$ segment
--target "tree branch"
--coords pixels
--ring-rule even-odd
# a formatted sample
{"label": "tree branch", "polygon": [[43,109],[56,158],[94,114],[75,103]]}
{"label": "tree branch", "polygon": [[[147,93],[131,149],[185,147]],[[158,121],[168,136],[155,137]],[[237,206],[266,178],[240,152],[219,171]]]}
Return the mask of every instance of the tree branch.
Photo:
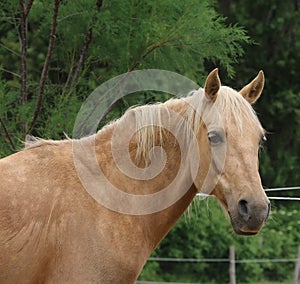
{"label": "tree branch", "polygon": [[27,101],[27,37],[28,19],[28,15],[33,3],[33,0],[30,0],[27,4],[25,8],[25,5],[24,0],[20,0],[20,4],[21,32],[21,83],[21,100],[24,105]]}
{"label": "tree branch", "polygon": [[132,64],[130,68],[129,67],[128,72],[130,72],[134,70],[139,66],[142,61],[143,60],[151,53],[155,50],[164,46],[167,45],[168,42],[172,41],[172,39],[166,39],[161,42],[157,44],[154,44],[148,47],[147,49],[140,57],[136,62]]}
{"label": "tree branch", "polygon": [[[130,68],[128,69],[128,73],[129,73],[135,70],[146,57],[155,50],[162,47],[167,45],[170,41],[175,40],[173,39],[166,39],[157,44],[154,44],[148,47],[147,49],[140,57],[136,62],[132,64]],[[100,118],[100,121],[104,119],[110,111],[114,105],[117,101],[118,100],[113,100],[115,101],[112,101]]]}
{"label": "tree branch", "polygon": [[32,6],[34,0],[30,0],[27,4],[25,14],[25,15],[27,19],[30,10]]}
{"label": "tree branch", "polygon": [[[124,78],[116,84],[113,88],[117,88],[118,86],[120,89],[128,77],[129,75],[130,77],[131,72],[135,70],[142,61],[143,60],[152,52],[158,48],[162,47],[166,45],[171,41],[176,39],[172,39],[168,38],[156,44],[150,45],[135,63],[132,64]],[[110,111],[118,99],[114,99],[110,104],[106,106],[106,110],[104,112],[99,118],[99,122],[103,120],[107,115]],[[93,107],[93,108],[89,113],[85,121],[89,121],[88,120],[94,113],[99,105],[99,100]],[[80,137],[84,128],[84,123],[86,122],[83,122],[78,128],[76,133],[74,134],[79,137]]]}
{"label": "tree branch", "polygon": [[128,72],[131,72],[137,68],[140,64],[143,59],[144,59],[152,52],[156,49],[162,46],[163,45],[153,45],[149,47],[141,56],[128,70]]}
{"label": "tree branch", "polygon": [[1,117],[0,120],[0,124],[2,125],[5,135],[7,138],[9,142],[12,149],[13,150],[15,151],[16,149],[15,145],[10,135],[4,122]]}
{"label": "tree branch", "polygon": [[57,23],[58,12],[60,3],[60,0],[55,0],[54,2],[53,13],[51,29],[49,40],[49,43],[46,57],[41,75],[41,77],[39,87],[37,100],[35,109],[32,121],[30,126],[29,131],[31,131],[35,125],[39,114],[42,102],[42,101],[46,79],[48,72],[49,66],[51,59],[55,43]]}
{"label": "tree branch", "polygon": [[[25,4],[26,0],[20,0],[20,17],[21,21],[20,26],[20,33],[21,55],[21,101],[23,105],[27,102],[27,41],[28,21],[28,15],[33,3],[33,0],[29,1],[25,7]],[[21,124],[22,133],[24,134],[25,132],[25,123],[23,120]]]}
{"label": "tree branch", "polygon": [[22,104],[26,103],[27,99],[27,85],[26,87],[27,79],[27,16],[27,12],[24,4],[24,0],[20,0],[20,9],[21,27],[20,25],[21,33],[21,98]]}
{"label": "tree branch", "polygon": [[83,47],[81,51],[79,59],[77,65],[76,69],[75,69],[71,85],[71,90],[74,87],[79,77],[80,73],[85,61],[87,52],[92,39],[93,31],[94,26],[96,21],[96,14],[98,13],[102,6],[103,2],[102,0],[97,0],[96,6],[96,10],[92,18],[92,20],[87,34],[85,39]]}

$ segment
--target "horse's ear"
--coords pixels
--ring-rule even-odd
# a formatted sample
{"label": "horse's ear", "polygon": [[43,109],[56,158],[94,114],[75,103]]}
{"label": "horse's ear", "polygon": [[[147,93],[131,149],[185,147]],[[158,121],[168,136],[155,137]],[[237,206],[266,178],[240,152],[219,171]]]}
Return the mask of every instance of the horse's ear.
{"label": "horse's ear", "polygon": [[251,104],[255,103],[260,96],[262,92],[264,85],[265,80],[263,71],[261,70],[255,78],[247,85],[240,90],[240,92],[247,101]]}
{"label": "horse's ear", "polygon": [[221,85],[221,82],[218,73],[218,68],[217,68],[212,71],[211,72],[208,76],[205,83],[205,89],[204,87],[206,97],[212,101],[214,102],[216,100],[217,96],[217,94]]}

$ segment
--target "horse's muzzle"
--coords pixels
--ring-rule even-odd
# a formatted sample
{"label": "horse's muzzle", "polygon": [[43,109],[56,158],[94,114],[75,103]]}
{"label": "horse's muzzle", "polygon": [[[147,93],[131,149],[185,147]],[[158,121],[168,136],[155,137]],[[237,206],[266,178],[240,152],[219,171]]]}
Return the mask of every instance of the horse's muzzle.
{"label": "horse's muzzle", "polygon": [[255,235],[262,227],[268,218],[270,214],[270,203],[269,201],[262,203],[258,204],[254,202],[250,202],[245,199],[241,199],[234,210],[228,212],[230,217],[232,226],[234,230],[237,234],[244,235]]}

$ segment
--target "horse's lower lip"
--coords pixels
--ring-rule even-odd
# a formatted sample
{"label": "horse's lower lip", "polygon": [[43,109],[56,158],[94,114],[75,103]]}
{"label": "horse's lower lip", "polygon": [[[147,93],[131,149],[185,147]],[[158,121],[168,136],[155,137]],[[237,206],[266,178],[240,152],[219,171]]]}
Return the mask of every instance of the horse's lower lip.
{"label": "horse's lower lip", "polygon": [[236,234],[240,235],[249,236],[255,235],[259,232],[257,231],[245,231],[240,229],[234,228],[233,228]]}
{"label": "horse's lower lip", "polygon": [[256,229],[249,230],[245,229],[241,229],[244,227],[244,228],[247,226],[242,226],[238,223],[232,221],[233,219],[231,215],[230,211],[228,211],[229,216],[230,216],[232,227],[235,233],[239,235],[250,236],[255,235],[259,232],[260,228],[259,226],[256,231]]}

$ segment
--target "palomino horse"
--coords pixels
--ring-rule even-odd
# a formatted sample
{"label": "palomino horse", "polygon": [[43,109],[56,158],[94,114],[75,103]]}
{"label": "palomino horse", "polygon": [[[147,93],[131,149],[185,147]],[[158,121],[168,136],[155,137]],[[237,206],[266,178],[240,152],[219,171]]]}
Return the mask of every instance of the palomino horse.
{"label": "palomino horse", "polygon": [[[75,140],[52,141],[40,140],[34,142],[23,150],[0,160],[0,247],[0,283],[134,283],[151,253],[175,223],[204,185],[207,176],[212,180],[218,177],[211,190],[229,214],[233,229],[237,234],[252,235],[259,231],[268,217],[270,206],[261,184],[258,168],[258,152],[260,140],[264,138],[264,132],[251,106],[260,96],[264,83],[264,76],[261,70],[256,78],[239,92],[221,85],[217,68],[208,75],[204,88],[194,92],[186,98],[173,99],[161,104],[137,107],[126,112],[124,116],[108,125],[91,137],[80,139],[83,153],[78,159],[79,167],[89,175],[89,181],[96,173],[89,164],[81,161],[88,152],[88,148],[93,140],[95,157],[104,174],[114,186],[124,193],[151,195],[171,184],[173,191],[182,194],[168,206],[162,206],[167,201],[162,198],[155,200],[163,210],[155,210],[144,213],[145,203],[141,208],[141,213],[128,214],[118,207],[114,210],[96,201],[83,185],[74,162],[73,151]],[[127,177],[115,164],[111,142],[115,129],[121,125],[125,136],[124,127],[129,127],[133,118],[138,122],[160,116],[161,124],[173,123],[171,112],[179,114],[194,132],[200,157],[199,164],[185,161],[174,133],[168,130],[161,130],[159,126],[146,127],[131,138],[128,148],[131,160],[139,168],[146,168],[155,153],[150,158],[149,153],[152,147],[162,146],[166,160],[159,174],[146,180]],[[209,114],[214,107],[220,115],[223,127],[212,122],[213,118]],[[219,152],[225,154],[223,163],[219,161],[218,149],[224,149]],[[187,129],[176,121],[178,133]],[[117,147],[122,146],[122,134],[118,139]],[[181,172],[175,184],[172,184],[177,172]],[[194,177],[190,174],[192,167],[196,171]],[[190,105],[196,105],[198,109],[191,109]],[[182,193],[181,189],[185,188],[189,184],[188,189]],[[181,161],[186,164],[180,169]],[[186,139],[192,139],[190,135],[186,135]],[[185,146],[191,143],[187,140]]]}

